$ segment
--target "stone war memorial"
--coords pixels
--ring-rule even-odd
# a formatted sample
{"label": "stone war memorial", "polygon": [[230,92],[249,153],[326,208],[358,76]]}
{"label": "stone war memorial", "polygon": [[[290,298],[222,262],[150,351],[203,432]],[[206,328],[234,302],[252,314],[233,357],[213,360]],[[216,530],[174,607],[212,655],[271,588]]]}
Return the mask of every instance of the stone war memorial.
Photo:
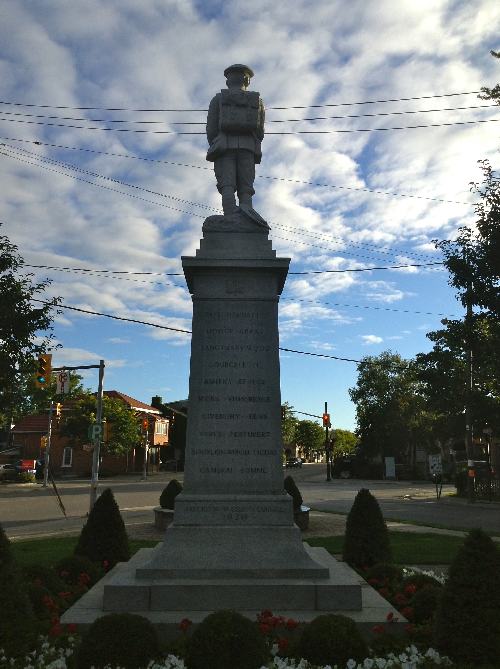
{"label": "stone war memorial", "polygon": [[344,613],[366,628],[383,621],[393,608],[349,567],[335,559],[323,548],[312,548],[302,542],[300,531],[293,521],[292,499],[284,490],[282,460],[278,306],[291,259],[276,256],[269,238],[270,228],[262,216],[253,209],[255,166],[261,159],[261,144],[264,137],[264,106],[259,93],[247,90],[253,73],[246,65],[233,65],[224,70],[228,85],[211,100],[207,120],[208,160],[213,162],[218,191],[221,195],[224,215],[209,216],[204,222],[200,244],[195,256],[182,257],[182,266],[193,303],[188,419],[183,492],[177,497],[173,522],[167,529],[163,541],[156,548],[140,550],[128,563],[120,563],[63,615],[62,622],[87,625],[108,612],[135,612],[163,628],[174,627],[185,616],[198,623],[209,613],[221,609],[234,609],[253,619],[263,608],[307,622],[322,612]]}

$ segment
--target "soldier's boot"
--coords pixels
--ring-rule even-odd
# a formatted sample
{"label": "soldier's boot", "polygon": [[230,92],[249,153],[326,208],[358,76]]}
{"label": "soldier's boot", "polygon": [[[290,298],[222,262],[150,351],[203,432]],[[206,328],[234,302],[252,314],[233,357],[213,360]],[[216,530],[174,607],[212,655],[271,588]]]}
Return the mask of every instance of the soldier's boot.
{"label": "soldier's boot", "polygon": [[248,208],[252,208],[252,193],[246,192],[238,192],[238,198],[240,206],[242,205],[248,207]]}
{"label": "soldier's boot", "polygon": [[235,213],[237,210],[235,195],[232,187],[222,187],[222,203],[224,215],[228,216]]}

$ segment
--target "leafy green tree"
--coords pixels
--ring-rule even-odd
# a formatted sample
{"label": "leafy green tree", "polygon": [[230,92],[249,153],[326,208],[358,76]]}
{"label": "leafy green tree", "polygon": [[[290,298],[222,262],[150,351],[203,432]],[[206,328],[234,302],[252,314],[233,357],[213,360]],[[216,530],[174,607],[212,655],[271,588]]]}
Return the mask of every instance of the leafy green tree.
{"label": "leafy green tree", "polygon": [[[137,445],[140,440],[140,426],[136,416],[120,399],[103,396],[103,416],[107,422],[110,436],[105,445],[105,452],[117,455],[124,454]],[[96,412],[96,396],[92,394],[86,394],[78,400],[63,421],[61,428],[61,434],[68,437],[73,444],[77,445],[88,442],[88,429],[95,422]]]}
{"label": "leafy green tree", "polygon": [[355,449],[359,442],[357,435],[353,432],[349,430],[334,428],[330,434],[333,438],[333,457],[337,457],[342,454],[352,453]]}
{"label": "leafy green tree", "polygon": [[307,458],[317,451],[323,451],[325,446],[325,434],[323,429],[319,424],[309,420],[302,420],[297,422],[295,436],[295,440],[297,444],[303,451]]}
{"label": "leafy green tree", "polygon": [[[59,298],[50,299],[50,304],[43,304],[33,301],[42,299],[50,281],[34,283],[32,279],[33,274],[23,273],[24,260],[19,254],[17,248],[6,236],[0,235],[0,294],[2,307],[0,311],[0,426],[6,426],[9,431],[11,421],[21,415],[24,386],[23,380],[35,372],[36,358],[50,348],[53,340],[52,325],[54,310],[59,302]],[[48,333],[44,336],[40,337],[40,333]]]}
{"label": "leafy green tree", "polygon": [[377,356],[366,356],[358,365],[358,377],[356,386],[348,391],[356,407],[357,431],[360,441],[360,447],[367,456],[391,456],[412,461],[413,454],[417,443],[425,442],[427,435],[426,426],[428,419],[422,385],[411,362],[403,359],[400,355],[386,351]]}
{"label": "leafy green tree", "polygon": [[282,438],[285,449],[290,444],[295,444],[295,438],[298,421],[293,412],[293,407],[288,402],[282,403],[282,411],[285,413],[281,423],[282,429]]}
{"label": "leafy green tree", "polygon": [[[500,84],[496,84],[493,88],[483,87],[481,89],[482,93],[478,98],[485,100],[493,100],[500,104]],[[500,53],[490,49],[490,54],[495,58],[500,59]]]}

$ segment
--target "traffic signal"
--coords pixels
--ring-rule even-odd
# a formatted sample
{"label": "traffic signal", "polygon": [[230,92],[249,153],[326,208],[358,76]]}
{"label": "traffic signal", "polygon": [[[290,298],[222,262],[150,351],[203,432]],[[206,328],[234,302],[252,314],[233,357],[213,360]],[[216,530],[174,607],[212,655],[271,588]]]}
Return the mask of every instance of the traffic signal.
{"label": "traffic signal", "polygon": [[41,436],[40,441],[40,447],[42,450],[46,448],[47,446],[48,441],[48,437],[46,436]]}
{"label": "traffic signal", "polygon": [[63,403],[58,403],[60,402],[56,403],[55,408],[56,421],[58,424],[61,418],[62,404]]}
{"label": "traffic signal", "polygon": [[40,388],[45,388],[48,384],[50,380],[51,372],[51,366],[52,354],[41,354],[38,358],[38,363],[36,376],[35,381],[36,386]]}
{"label": "traffic signal", "polygon": [[330,415],[329,413],[325,413],[322,415],[323,427],[331,427],[330,419]]}
{"label": "traffic signal", "polygon": [[141,422],[143,432],[147,432],[148,430],[149,425],[149,421],[147,418],[143,418]]}

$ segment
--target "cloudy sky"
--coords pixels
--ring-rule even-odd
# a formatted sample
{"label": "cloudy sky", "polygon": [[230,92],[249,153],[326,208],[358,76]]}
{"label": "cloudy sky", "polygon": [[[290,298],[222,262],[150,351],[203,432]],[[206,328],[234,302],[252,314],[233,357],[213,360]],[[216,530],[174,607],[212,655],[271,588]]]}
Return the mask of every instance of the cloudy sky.
{"label": "cloudy sky", "polygon": [[[500,81],[499,61],[490,57],[489,49],[499,49],[500,4],[495,0],[297,0],[293,2],[194,0],[5,0],[0,7],[0,208],[1,232],[17,244],[27,264],[53,267],[32,270],[37,278],[51,278],[47,296],[58,295],[67,306],[189,330],[191,325],[191,301],[181,272],[180,255],[195,254],[204,218],[220,207],[211,165],[205,161],[204,112],[211,97],[224,86],[223,69],[233,62],[245,62],[255,70],[252,89],[260,91],[267,109],[263,160],[258,169],[254,207],[269,221],[277,254],[292,257],[291,272],[338,270],[440,262],[431,239],[453,238],[458,226],[474,224],[473,196],[468,184],[481,178],[476,161],[487,157],[498,168],[500,110],[477,98],[479,87]],[[425,333],[438,327],[442,316],[462,313],[440,265],[399,269],[289,275],[280,306],[281,347],[355,359],[389,349],[408,357],[430,348]],[[54,364],[91,364],[103,357],[107,363],[105,385],[147,402],[155,393],[170,401],[187,397],[190,343],[188,334],[65,310],[56,320],[55,335],[62,347],[54,354]],[[282,352],[282,397],[300,411],[319,414],[327,400],[336,427],[354,428],[356,418],[347,391],[357,378],[355,363]],[[85,382],[96,387],[92,373]],[[76,268],[113,271],[82,272]]]}

